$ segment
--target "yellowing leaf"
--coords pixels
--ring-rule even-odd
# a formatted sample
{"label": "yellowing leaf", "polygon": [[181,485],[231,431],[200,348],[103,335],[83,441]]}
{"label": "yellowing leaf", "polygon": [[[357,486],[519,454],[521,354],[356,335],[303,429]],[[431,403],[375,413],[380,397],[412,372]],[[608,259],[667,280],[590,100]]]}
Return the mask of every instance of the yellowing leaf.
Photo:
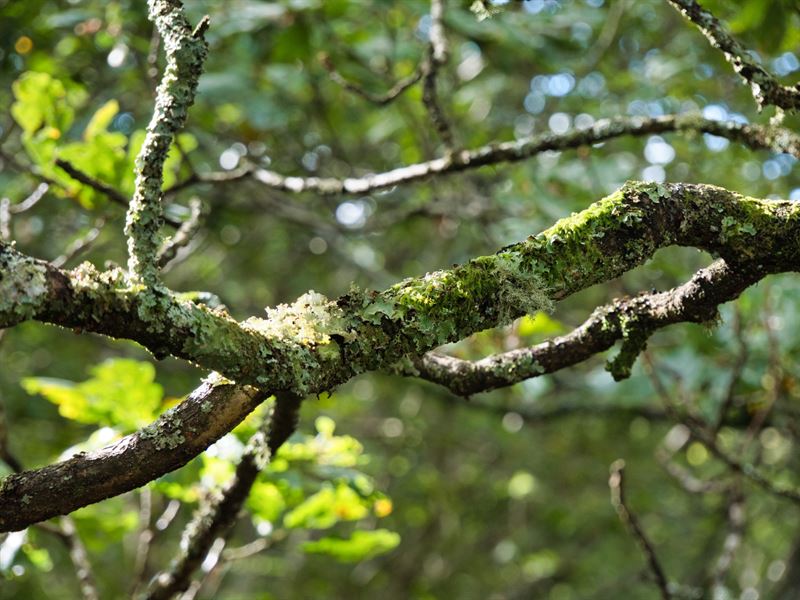
{"label": "yellowing leaf", "polygon": [[22,381],[23,388],[30,394],[40,394],[58,406],[60,414],[69,419],[81,422],[112,426],[123,432],[133,431],[155,419],[163,396],[162,386],[154,382],[155,368],[149,363],[126,359],[113,359],[96,366],[91,370],[92,378],[80,383],[48,378],[27,378]]}
{"label": "yellowing leaf", "polygon": [[106,103],[94,113],[85,130],[83,136],[84,140],[89,141],[95,138],[98,133],[106,132],[108,127],[120,109],[117,100],[113,99]]}
{"label": "yellowing leaf", "polygon": [[367,559],[387,552],[395,548],[400,542],[400,534],[384,529],[379,529],[372,531],[355,531],[349,539],[326,537],[316,541],[303,543],[302,548],[307,553],[327,554],[343,562],[355,562]]}

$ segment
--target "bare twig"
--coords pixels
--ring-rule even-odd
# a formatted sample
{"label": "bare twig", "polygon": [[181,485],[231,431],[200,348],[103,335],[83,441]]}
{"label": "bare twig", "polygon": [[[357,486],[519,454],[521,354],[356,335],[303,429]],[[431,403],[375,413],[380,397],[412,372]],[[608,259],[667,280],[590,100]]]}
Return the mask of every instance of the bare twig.
{"label": "bare twig", "polygon": [[626,503],[624,474],[625,464],[624,460],[620,459],[612,464],[610,470],[609,486],[611,494],[611,502],[622,522],[633,536],[645,556],[649,569],[658,588],[661,596],[665,600],[669,600],[672,596],[667,578],[655,552],[653,545],[647,537],[636,516]]}
{"label": "bare twig", "polygon": [[363,98],[371,103],[380,106],[386,106],[395,100],[404,92],[419,81],[422,77],[422,69],[418,67],[409,75],[399,80],[393,85],[384,94],[376,94],[367,90],[358,84],[347,79],[337,71],[329,56],[323,53],[319,56],[319,60],[329,74],[330,78],[344,89]]}
{"label": "bare twig", "polygon": [[10,210],[10,199],[5,197],[0,199],[0,240],[11,240],[10,219],[11,215]]}
{"label": "bare twig", "polygon": [[63,253],[52,261],[52,264],[57,267],[61,267],[75,257],[87,251],[99,236],[106,220],[103,216],[95,221],[94,225],[84,234],[75,239]]}
{"label": "bare twig", "polygon": [[60,528],[63,540],[69,550],[70,558],[75,568],[75,572],[78,579],[84,600],[99,600],[99,596],[92,572],[86,549],[79,537],[74,522],[70,517],[66,516],[61,518],[60,523]]}
{"label": "bare twig", "polygon": [[255,172],[256,166],[247,165],[230,171],[204,173],[192,173],[185,179],[164,190],[164,196],[168,198],[173,196],[178,192],[186,188],[196,184],[200,184],[209,183],[213,184],[235,182],[249,177]]}
{"label": "bare twig", "polygon": [[450,157],[454,151],[454,139],[452,130],[438,99],[437,86],[437,79],[439,68],[447,62],[447,43],[443,24],[444,8],[445,0],[431,0],[431,9],[430,14],[431,20],[429,37],[430,43],[428,53],[422,67],[423,75],[423,91],[422,100],[427,109],[433,124],[444,145],[446,158]]}
{"label": "bare twig", "polygon": [[579,67],[580,73],[589,73],[594,69],[614,42],[622,17],[625,13],[630,0],[615,0],[609,5],[608,14],[605,20],[601,31],[594,43],[585,53],[588,61]]}
{"label": "bare twig", "polygon": [[667,390],[657,373],[652,358],[645,353],[644,367],[654,388],[664,402],[666,408],[673,416],[676,421],[681,422],[689,428],[693,437],[707,448],[713,455],[734,472],[742,475],[767,492],[777,497],[789,500],[800,505],[800,490],[795,488],[777,484],[751,465],[735,458],[719,447],[716,436],[709,433],[708,426],[693,415],[680,415]]}
{"label": "bare twig", "polygon": [[129,205],[129,200],[123,193],[111,186],[87,174],[76,167],[72,163],[60,158],[56,158],[55,165],[61,169],[73,179],[103,194],[115,203],[127,209]]}
{"label": "bare twig", "polygon": [[748,353],[747,344],[745,343],[741,311],[737,303],[734,309],[732,323],[732,327],[738,348],[724,397],[717,414],[717,420],[713,428],[712,432],[715,436],[719,431],[728,413],[733,406],[735,398],[735,390],[747,361]]}
{"label": "bare twig", "polygon": [[744,534],[745,524],[745,497],[739,488],[732,490],[727,509],[728,531],[724,540],[722,550],[715,563],[711,575],[712,579],[711,588],[713,597],[725,597],[726,587],[723,582],[729,571],[736,553],[741,545]]}
{"label": "bare twig", "polygon": [[154,533],[151,522],[152,518],[152,491],[148,486],[144,486],[139,491],[139,532],[137,538],[137,548],[133,571],[133,576],[130,596],[135,597],[138,590],[143,583],[147,572],[147,564],[152,541],[154,537]]}
{"label": "bare twig", "polygon": [[189,218],[181,224],[174,236],[165,241],[158,253],[157,260],[160,268],[164,268],[168,263],[174,259],[180,249],[186,246],[193,238],[203,223],[203,217],[208,213],[207,208],[199,198],[194,197],[190,200],[189,204],[191,212]]}

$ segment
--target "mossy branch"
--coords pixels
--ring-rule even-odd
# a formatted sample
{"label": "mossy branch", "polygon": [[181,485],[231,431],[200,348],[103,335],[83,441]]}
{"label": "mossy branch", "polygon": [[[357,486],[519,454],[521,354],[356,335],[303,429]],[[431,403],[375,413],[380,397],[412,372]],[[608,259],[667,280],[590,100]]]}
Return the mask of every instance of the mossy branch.
{"label": "mossy branch", "polygon": [[490,356],[475,362],[430,352],[398,369],[402,374],[418,377],[442,385],[457,395],[466,396],[512,385],[528,379],[576,365],[610,348],[618,341],[623,340],[623,347],[607,367],[617,380],[630,376],[630,370],[650,335],[659,329],[678,323],[706,323],[715,319],[719,305],[737,298],[742,291],[764,276],[757,265],[734,268],[719,259],[707,268],[699,270],[687,283],[667,291],[618,300],[609,305],[597,308],[585,322],[569,333],[536,345]]}
{"label": "mossy branch", "polygon": [[328,390],[364,371],[386,368],[404,357],[418,356],[438,346],[505,323],[523,314],[548,309],[551,304],[596,283],[610,280],[647,261],[657,249],[672,245],[692,246],[720,256],[732,265],[757,264],[761,274],[793,270],[800,264],[800,203],[752,199],[717,187],[691,184],[631,184],[532,238],[453,268],[409,279],[380,292],[353,291],[332,302],[320,294],[308,293],[293,304],[270,309],[265,318],[251,318],[239,324],[225,312],[189,302],[167,289],[157,289],[143,295],[141,286],[129,284],[121,272],[98,273],[86,265],[64,272],[23,255],[8,245],[0,245],[0,292],[0,328],[33,318],[73,328],[135,340],[160,357],[170,354],[191,361],[240,383],[306,395]]}
{"label": "mossy branch", "polygon": [[[137,487],[180,465],[238,422],[267,393],[300,396],[327,391],[364,371],[387,368],[403,359],[419,356],[437,346],[504,323],[527,312],[540,310],[586,287],[610,280],[647,261],[657,249],[672,245],[692,246],[720,256],[725,262],[717,280],[702,272],[693,281],[706,294],[731,295],[773,272],[796,271],[800,262],[800,203],[749,198],[721,188],[706,185],[629,183],[617,192],[529,239],[453,268],[406,280],[380,292],[352,291],[333,302],[311,291],[292,304],[269,309],[265,318],[252,318],[239,324],[226,313],[187,301],[165,288],[132,284],[121,270],[99,273],[86,264],[70,272],[20,254],[12,245],[0,243],[0,328],[33,319],[139,342],[159,356],[170,354],[218,371],[239,384],[225,388],[239,401],[222,403],[226,410],[194,401],[175,410],[188,411],[186,418],[169,414],[123,442],[87,456],[7,478],[0,490],[0,530],[14,529]],[[648,325],[646,304],[628,320]],[[80,474],[79,485],[59,478],[61,473]],[[241,384],[252,384],[263,390],[257,395]],[[148,469],[128,469],[133,464],[148,465]]]}
{"label": "mossy branch", "polygon": [[128,269],[132,280],[151,286],[157,282],[158,269],[157,256],[161,244],[160,231],[163,220],[161,200],[164,164],[174,136],[185,125],[189,107],[193,104],[198,82],[207,53],[207,45],[202,36],[209,24],[206,18],[193,31],[183,14],[182,3],[178,0],[148,0],[148,16],[157,28],[163,40],[166,53],[166,67],[156,94],[155,106],[142,147],[136,160],[135,188],[126,219],[125,231],[128,241]]}

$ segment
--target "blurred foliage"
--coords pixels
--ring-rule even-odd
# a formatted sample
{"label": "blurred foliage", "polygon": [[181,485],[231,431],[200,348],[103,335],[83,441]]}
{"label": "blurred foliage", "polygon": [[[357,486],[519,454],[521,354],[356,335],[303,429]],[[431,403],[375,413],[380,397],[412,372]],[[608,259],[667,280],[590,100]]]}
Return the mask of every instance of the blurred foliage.
{"label": "blurred foliage", "polygon": [[[689,495],[660,467],[653,454],[681,432],[659,414],[660,400],[639,363],[629,381],[613,383],[600,356],[582,365],[465,402],[425,383],[379,374],[364,375],[324,397],[305,401],[299,430],[259,477],[228,547],[265,539],[267,548],[245,559],[221,561],[199,598],[552,598],[556,600],[655,597],[642,557],[608,502],[608,465],[626,458],[628,494],[671,579],[691,590],[705,589],[726,535],[727,498],[720,494]],[[613,139],[595,148],[541,155],[520,164],[495,166],[358,197],[332,198],[274,193],[251,181],[190,187],[168,197],[168,214],[183,219],[190,196],[201,196],[212,209],[198,237],[164,275],[172,289],[212,291],[240,319],[313,290],[334,298],[354,283],[371,289],[484,254],[536,232],[632,179],[706,182],[760,197],[800,197],[800,181],[794,157],[751,151],[711,135]],[[377,94],[414,71],[426,52],[429,4],[422,0],[233,0],[187,3],[191,20],[211,14],[210,53],[199,96],[166,170],[167,187],[196,173],[232,169],[247,162],[295,175],[356,176],[430,158],[441,150],[416,86],[380,109],[333,83],[318,57],[324,53],[344,77]],[[494,15],[479,21],[469,0],[449,0],[445,19],[451,54],[438,87],[459,144],[468,147],[576,126],[617,114],[648,116],[696,110],[711,118],[767,123],[775,111],[756,112],[749,91],[701,35],[662,0],[545,0],[484,3]],[[151,114],[157,52],[143,3],[130,0],[0,0],[0,128],[0,194],[19,206],[45,177],[53,182],[41,202],[11,220],[12,236],[23,251],[52,260],[104,218],[105,225],[90,250],[66,264],[124,262],[123,210],[54,166],[56,156],[129,195],[132,188],[132,164]],[[718,327],[676,326],[656,334],[649,346],[655,370],[670,394],[711,421],[730,396],[732,404],[719,444],[786,485],[798,484],[798,354],[800,347],[797,279],[789,275],[767,279],[724,310]],[[96,338],[30,322],[5,332],[0,345],[0,388],[12,451],[28,468],[107,443],[143,424],[193,389],[204,373],[177,360],[157,362],[134,343]],[[796,508],[745,482],[746,535],[724,582],[729,598],[797,598],[800,519]],[[593,308],[617,296],[678,285],[711,258],[690,249],[669,249],[623,278],[589,289],[560,304],[553,315],[535,315],[445,348],[457,356],[473,358],[546,340],[581,323]],[[155,534],[149,568],[167,565],[196,504],[227,480],[266,407],[187,466],[152,483]],[[127,597],[136,554],[140,492],[79,510],[74,516],[104,597]],[[66,598],[80,594],[68,554],[55,536],[33,528],[7,537],[0,548],[0,598]],[[799,12],[795,0],[705,2],[787,84],[798,77]],[[698,443],[678,447],[672,460],[698,478],[724,477],[727,469]],[[768,406],[764,427],[748,438],[747,425]],[[173,520],[158,517],[178,500],[182,506]]]}

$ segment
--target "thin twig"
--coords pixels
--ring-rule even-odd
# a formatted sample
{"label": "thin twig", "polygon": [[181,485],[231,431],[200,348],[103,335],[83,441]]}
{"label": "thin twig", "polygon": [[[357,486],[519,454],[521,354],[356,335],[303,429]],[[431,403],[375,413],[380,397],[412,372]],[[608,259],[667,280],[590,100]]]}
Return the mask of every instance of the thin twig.
{"label": "thin twig", "polygon": [[[65,160],[57,158],[54,163],[72,178],[81,183],[106,196],[114,203],[127,209],[129,206],[129,199],[121,192],[115,188],[89,175]],[[165,215],[163,217],[164,223],[174,228],[178,228],[181,223]]]}
{"label": "thin twig", "polygon": [[117,204],[125,208],[129,207],[129,200],[123,193],[111,186],[93,177],[82,171],[64,159],[56,158],[55,165],[61,169],[73,179],[104,195]]}
{"label": "thin twig", "polygon": [[60,268],[72,259],[88,250],[99,236],[106,221],[105,217],[101,217],[95,221],[94,225],[84,234],[75,239],[65,251],[51,262],[55,266]]}
{"label": "thin twig", "polygon": [[70,557],[75,568],[75,572],[78,579],[84,600],[99,600],[99,596],[92,572],[86,549],[79,536],[73,520],[68,516],[63,516],[60,521],[60,527],[64,542],[68,548]]}
{"label": "thin twig", "polygon": [[437,91],[437,79],[439,68],[447,62],[447,43],[443,25],[444,5],[445,0],[431,0],[431,9],[430,14],[431,20],[429,37],[430,43],[426,58],[423,63],[423,91],[422,100],[427,110],[435,128],[444,145],[446,159],[454,153],[454,139],[451,127],[440,104]]}
{"label": "thin twig", "polygon": [[597,38],[590,48],[585,51],[585,55],[588,59],[586,63],[582,64],[579,68],[581,73],[589,73],[594,69],[614,42],[622,17],[625,13],[630,0],[616,0],[609,5],[608,14],[601,31]]}
{"label": "thin twig", "polygon": [[[426,178],[475,169],[482,166],[522,161],[547,151],[558,151],[584,147],[624,136],[637,136],[674,132],[695,132],[708,133],[735,141],[753,149],[761,149],[790,154],[800,159],[800,137],[788,129],[710,120],[696,114],[682,114],[649,118],[633,117],[620,117],[599,120],[586,129],[574,129],[562,134],[545,133],[456,152],[450,157],[443,157],[399,167],[388,171],[347,178],[287,176],[267,169],[257,168],[252,171],[253,178],[271,188],[294,193],[313,192],[322,195],[363,194]],[[202,175],[200,181],[222,181],[239,179],[224,172]]]}
{"label": "thin twig", "polygon": [[800,490],[793,487],[779,485],[773,482],[754,467],[735,458],[720,448],[717,442],[716,436],[710,434],[706,425],[697,417],[690,415],[680,415],[666,388],[658,376],[652,358],[645,352],[644,357],[645,371],[648,375],[654,388],[664,402],[666,410],[670,411],[676,421],[681,422],[689,428],[693,437],[705,447],[731,470],[742,475],[772,495],[800,504]]}
{"label": "thin twig", "polygon": [[736,554],[741,545],[743,539],[745,526],[745,497],[740,489],[733,489],[727,507],[728,530],[721,551],[714,565],[711,576],[711,589],[713,597],[726,597],[727,588],[724,584],[724,580],[731,567]]}
{"label": "thin twig", "polygon": [[139,533],[137,537],[137,546],[130,597],[135,597],[139,589],[144,583],[147,571],[147,565],[152,541],[154,537],[154,533],[151,522],[152,518],[152,492],[149,486],[145,486],[139,489]]}
{"label": "thin twig", "polygon": [[174,259],[180,249],[186,247],[193,238],[203,224],[203,218],[208,212],[206,206],[199,198],[193,197],[189,203],[191,213],[188,219],[181,224],[174,236],[166,240],[160,249],[157,258],[159,267],[163,269],[168,263]]}
{"label": "thin twig", "polygon": [[656,555],[654,547],[647,537],[636,516],[626,503],[624,474],[625,464],[624,460],[620,459],[612,464],[610,469],[609,486],[611,494],[611,502],[622,522],[634,537],[645,557],[650,571],[663,599],[668,600],[672,597],[669,588],[669,583],[662,567]]}
{"label": "thin twig", "polygon": [[735,398],[735,390],[747,362],[748,354],[748,350],[744,335],[741,310],[737,302],[734,307],[734,311],[732,321],[732,328],[737,344],[737,351],[724,397],[717,414],[717,419],[711,432],[715,435],[719,432],[728,413],[733,406]]}
{"label": "thin twig", "polygon": [[0,199],[0,240],[5,241],[11,239],[10,218],[11,218],[10,207],[10,198],[4,197]]}
{"label": "thin twig", "polygon": [[398,98],[404,92],[419,81],[422,77],[422,70],[419,66],[409,75],[399,80],[385,92],[381,94],[376,94],[367,90],[358,84],[347,79],[338,72],[335,67],[328,54],[323,53],[319,57],[320,62],[329,74],[330,79],[346,90],[378,106],[386,106]]}
{"label": "thin twig", "polygon": [[171,566],[154,577],[143,597],[149,600],[166,599],[189,588],[193,573],[201,564],[217,538],[225,539],[230,532],[258,474],[268,461],[295,430],[301,398],[293,395],[277,396],[271,418],[265,419],[264,426],[252,437],[231,481],[226,489],[200,508],[191,524],[184,530],[183,549]]}

